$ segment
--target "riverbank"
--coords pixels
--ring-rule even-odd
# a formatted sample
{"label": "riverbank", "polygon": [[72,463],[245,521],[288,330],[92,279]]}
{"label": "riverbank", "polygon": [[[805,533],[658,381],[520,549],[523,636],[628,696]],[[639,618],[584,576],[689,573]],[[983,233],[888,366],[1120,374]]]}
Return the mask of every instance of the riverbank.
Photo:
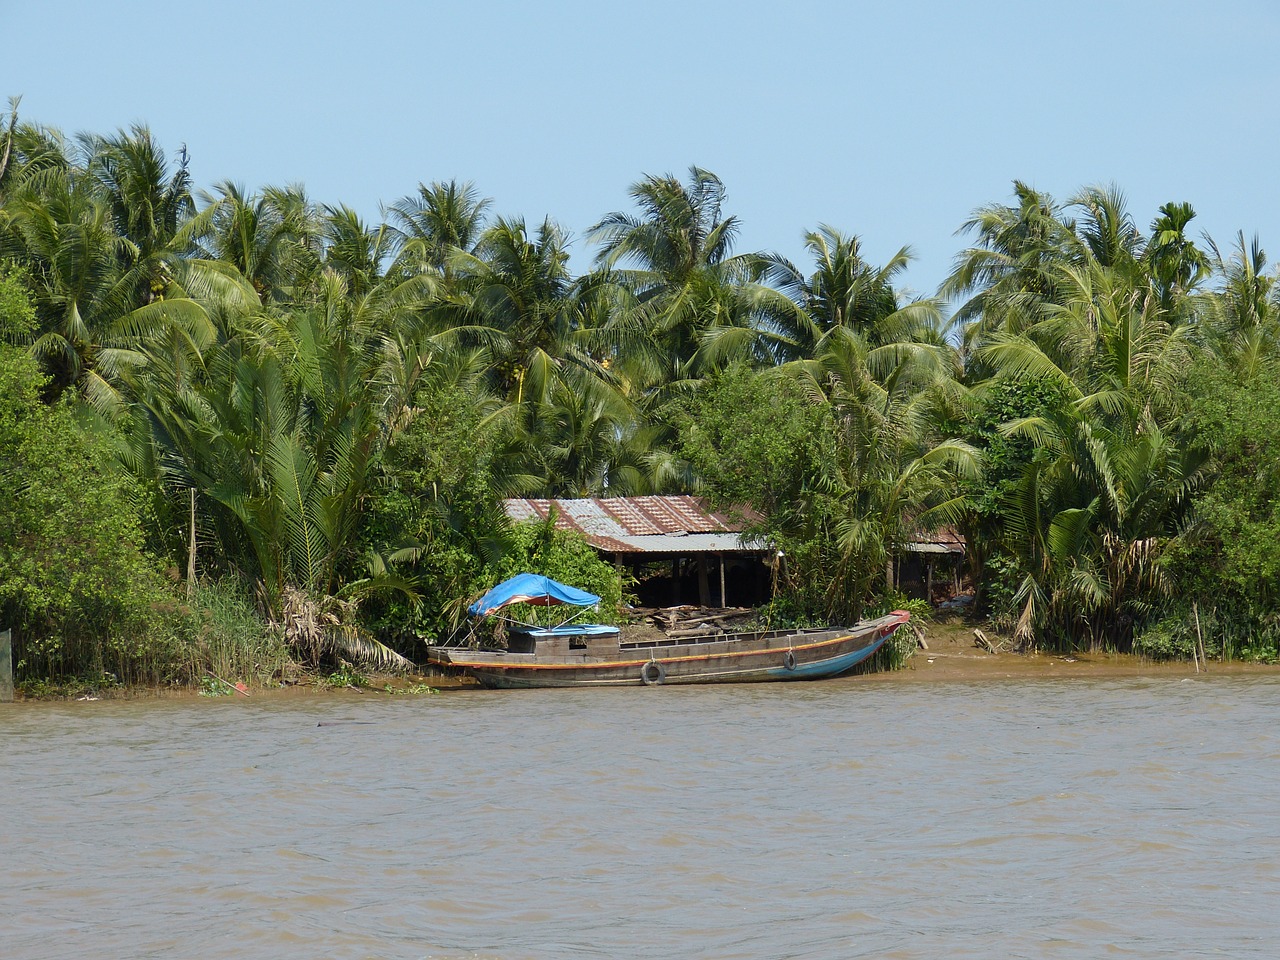
{"label": "riverbank", "polygon": [[[1238,661],[1202,663],[1198,669],[1191,661],[1156,661],[1134,655],[1080,652],[1071,654],[1036,652],[1025,654],[1013,652],[1009,640],[988,628],[957,620],[929,623],[924,643],[900,670],[864,673],[857,678],[861,682],[881,684],[1126,677],[1178,678],[1221,675],[1263,675],[1280,673],[1280,665]],[[30,697],[18,693],[18,701],[201,698],[217,699],[349,697],[413,697],[479,689],[473,679],[426,669],[407,675],[369,675],[351,683],[334,682],[337,675],[300,676],[294,681],[279,686],[237,685],[229,681],[209,681],[195,687],[131,688],[117,687],[62,695]],[[975,630],[981,630],[995,652],[982,645]]]}
{"label": "riverbank", "polygon": [[[1185,677],[1221,675],[1261,675],[1280,672],[1280,665],[1238,661],[1223,662],[1211,660],[1199,667],[1187,660],[1157,661],[1129,654],[1079,652],[1068,654],[1037,652],[1025,654],[1013,652],[1008,638],[1000,636],[987,626],[979,627],[959,619],[928,624],[925,640],[928,648],[917,650],[901,670],[865,675],[869,682],[895,683],[1000,680],[1129,677]],[[984,647],[976,633],[980,629],[995,649],[994,653]]]}

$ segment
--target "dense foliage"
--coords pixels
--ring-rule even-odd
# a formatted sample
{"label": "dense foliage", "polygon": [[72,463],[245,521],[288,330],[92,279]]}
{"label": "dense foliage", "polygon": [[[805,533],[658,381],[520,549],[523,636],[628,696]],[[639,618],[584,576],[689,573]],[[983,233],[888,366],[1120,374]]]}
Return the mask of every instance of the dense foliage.
{"label": "dense foliage", "polygon": [[1131,647],[1149,625],[1178,616],[1188,600],[1230,607],[1248,633],[1276,618],[1275,386],[1280,324],[1275,276],[1259,246],[1239,237],[1229,251],[1191,237],[1192,207],[1170,202],[1141,230],[1117,189],[1087,187],[1064,204],[1017,182],[1012,203],[981,206],[962,227],[972,240],[936,297],[905,299],[895,284],[911,253],[905,248],[882,267],[865,261],[858,238],[822,224],[805,237],[810,265],[733,248],[739,224],[714,173],[643,177],[630,191],[633,210],[605,214],[589,234],[597,256],[582,274],[571,270],[566,234],[554,223],[498,216],[470,183],[423,183],[369,225],[347,206],[314,202],[300,187],[249,189],[229,181],[196,191],[184,152],[170,158],[144,127],[74,138],[19,118],[16,105],[0,133],[0,335],[3,339],[4,616],[18,627],[27,671],[65,656],[70,669],[128,669],[122,637],[194,636],[189,626],[152,627],[183,593],[156,573],[168,567],[252,606],[293,649],[314,660],[343,656],[394,662],[456,626],[464,603],[495,579],[529,565],[605,594],[616,617],[625,584],[584,546],[548,529],[513,529],[500,510],[500,497],[702,492],[723,508],[748,507],[755,535],[779,547],[778,600],[803,617],[846,620],[874,607],[892,584],[892,558],[917,532],[953,524],[969,538],[970,573],[983,604],[1027,645]]}
{"label": "dense foliage", "polygon": [[0,524],[0,621],[29,640],[19,646],[18,671],[53,676],[75,667],[123,681],[163,679],[170,657],[166,624],[158,608],[168,597],[159,566],[144,553],[136,486],[100,440],[88,434],[75,422],[70,405],[45,406],[38,398],[44,380],[28,353],[0,344]]}

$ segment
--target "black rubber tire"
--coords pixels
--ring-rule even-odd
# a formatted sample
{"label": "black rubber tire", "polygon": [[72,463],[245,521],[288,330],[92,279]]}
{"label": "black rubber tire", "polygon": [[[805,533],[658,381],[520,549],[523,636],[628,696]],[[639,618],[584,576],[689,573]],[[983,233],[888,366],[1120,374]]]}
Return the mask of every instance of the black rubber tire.
{"label": "black rubber tire", "polygon": [[660,685],[665,681],[666,673],[666,669],[663,664],[655,660],[651,660],[642,667],[640,675],[642,682],[646,685]]}
{"label": "black rubber tire", "polygon": [[797,667],[797,661],[794,652],[788,649],[783,660],[783,664],[786,669],[793,672]]}

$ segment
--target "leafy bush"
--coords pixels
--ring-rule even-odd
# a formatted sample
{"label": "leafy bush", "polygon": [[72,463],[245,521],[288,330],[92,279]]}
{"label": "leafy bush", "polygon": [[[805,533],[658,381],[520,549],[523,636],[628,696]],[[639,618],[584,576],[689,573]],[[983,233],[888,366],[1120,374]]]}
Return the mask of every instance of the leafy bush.
{"label": "leafy bush", "polygon": [[[622,623],[624,616],[626,575],[602,559],[585,538],[575,532],[555,529],[551,521],[516,523],[512,529],[508,550],[501,560],[487,569],[488,579],[486,588],[522,572],[536,573],[600,596],[599,610],[590,617],[594,621],[612,624]],[[532,622],[557,622],[565,618],[558,611],[545,608],[520,607],[520,612]]]}
{"label": "leafy bush", "polygon": [[1241,384],[1229,370],[1203,363],[1192,377],[1192,409],[1187,422],[1198,444],[1211,452],[1217,473],[1211,484],[1197,496],[1190,526],[1169,552],[1167,563],[1183,594],[1199,601],[1200,608],[1231,605],[1240,611],[1280,609],[1280,501],[1274,494],[1280,487],[1280,384],[1270,375],[1263,374]]}
{"label": "leafy bush", "polygon": [[1271,663],[1280,660],[1280,619],[1275,614],[1237,605],[1201,607],[1181,604],[1139,633],[1134,642],[1135,653],[1157,660],[1190,659],[1202,641],[1206,657]]}
{"label": "leafy bush", "polygon": [[884,595],[877,605],[866,613],[868,619],[878,618],[896,610],[906,610],[911,616],[910,622],[897,630],[882,646],[875,656],[867,663],[866,672],[890,671],[901,669],[914,654],[918,646],[916,627],[922,627],[932,620],[933,610],[928,600],[907,597],[899,593]]}
{"label": "leafy bush", "polygon": [[163,682],[173,675],[180,643],[164,621],[163,612],[172,595],[157,563],[143,552],[136,507],[137,489],[131,478],[118,468],[104,442],[78,427],[67,405],[46,406],[38,397],[43,381],[32,358],[15,348],[0,346],[0,622],[14,629],[16,673],[19,678],[112,677],[121,682]]}

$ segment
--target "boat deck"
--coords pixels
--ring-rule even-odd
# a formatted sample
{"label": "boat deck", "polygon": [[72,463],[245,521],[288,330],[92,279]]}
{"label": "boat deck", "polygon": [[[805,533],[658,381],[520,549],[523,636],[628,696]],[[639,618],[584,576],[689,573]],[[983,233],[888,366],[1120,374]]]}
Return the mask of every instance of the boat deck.
{"label": "boat deck", "polygon": [[721,632],[689,637],[662,637],[639,640],[621,640],[618,646],[620,650],[642,650],[732,642],[737,645],[782,639],[787,639],[804,643],[822,635],[833,634],[840,632],[827,628],[799,628],[787,630],[725,633]]}

